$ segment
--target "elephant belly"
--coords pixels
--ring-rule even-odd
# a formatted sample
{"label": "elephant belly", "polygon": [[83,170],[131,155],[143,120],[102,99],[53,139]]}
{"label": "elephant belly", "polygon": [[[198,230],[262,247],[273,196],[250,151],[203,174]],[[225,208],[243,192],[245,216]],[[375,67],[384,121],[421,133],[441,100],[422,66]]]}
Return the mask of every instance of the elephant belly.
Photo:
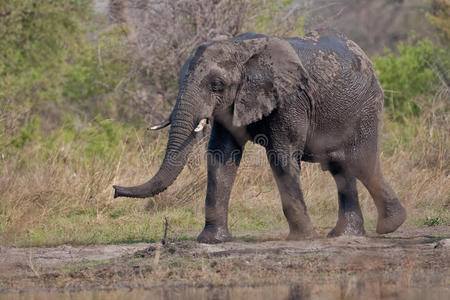
{"label": "elephant belly", "polygon": [[305,149],[301,158],[302,161],[314,163],[325,163],[331,161],[343,161],[345,158],[345,152],[343,148],[341,149],[330,150],[319,152],[318,151],[313,153],[306,146]]}

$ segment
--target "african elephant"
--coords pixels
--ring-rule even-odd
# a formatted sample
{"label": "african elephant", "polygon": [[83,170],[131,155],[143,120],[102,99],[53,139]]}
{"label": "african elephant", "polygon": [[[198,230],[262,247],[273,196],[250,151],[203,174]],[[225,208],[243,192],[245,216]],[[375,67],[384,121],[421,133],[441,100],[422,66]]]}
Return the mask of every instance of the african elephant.
{"label": "african elephant", "polygon": [[287,219],[290,231],[287,238],[293,240],[316,237],[305,205],[299,181],[300,161],[320,163],[323,170],[329,170],[337,185],[339,207],[337,223],[328,236],[353,235],[365,235],[363,219],[357,195],[356,178],[363,183],[373,197],[378,213],[376,232],[389,233],[394,231],[406,220],[406,211],[381,173],[378,155],[378,136],[384,95],[369,59],[356,44],[335,30],[320,30],[309,33],[302,38],[281,38],[252,33],[246,33],[230,39],[205,43],[197,48],[181,69],[179,76],[179,90],[176,103],[169,120],[153,127],[157,130],[171,124],[165,157],[159,170],[153,178],[142,185],[131,187],[114,186],[115,192],[114,197],[151,197],[161,192],[171,185],[182,170],[200,132],[208,120],[213,121],[208,147],[208,151],[222,154],[207,156],[208,172],[204,228],[197,241],[204,243],[218,243],[232,240],[227,225],[230,193],[246,142],[255,141],[255,137],[264,136],[267,155],[281,198],[283,211]]}

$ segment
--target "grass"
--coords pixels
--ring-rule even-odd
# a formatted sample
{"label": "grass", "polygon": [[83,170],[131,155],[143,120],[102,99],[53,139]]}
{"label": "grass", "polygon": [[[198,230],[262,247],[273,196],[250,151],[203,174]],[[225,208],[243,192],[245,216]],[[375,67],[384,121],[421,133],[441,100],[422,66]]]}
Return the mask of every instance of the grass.
{"label": "grass", "polygon": [[[102,152],[96,155],[91,147],[84,147],[93,155],[86,155],[74,139],[65,142],[48,152],[45,139],[26,147],[17,155],[12,154],[2,159],[0,170],[0,244],[26,246],[56,245],[65,243],[88,244],[128,243],[160,240],[163,235],[164,218],[169,217],[169,239],[194,239],[202,228],[204,220],[204,201],[206,186],[206,168],[202,153],[205,148],[205,143],[200,144],[177,180],[168,190],[151,199],[144,200],[120,198],[113,199],[112,184],[137,184],[147,180],[156,172],[162,159],[165,147],[166,132],[154,135],[128,128],[118,139],[115,135],[110,144],[102,140]],[[383,124],[381,139],[381,157],[384,174],[409,212],[406,225],[423,226],[450,224],[450,147],[448,105],[447,99],[443,97],[437,99],[434,105],[422,108],[423,114],[398,122],[386,117]],[[289,230],[282,210],[278,192],[262,148],[248,143],[233,189],[230,202],[229,225],[232,232],[260,230]],[[314,225],[321,228],[334,226],[337,216],[337,194],[334,182],[329,174],[322,171],[317,164],[303,163],[301,182],[310,215]],[[359,184],[359,196],[367,227],[374,227],[376,222],[376,210],[372,200],[365,189]],[[108,147],[116,149],[108,154]]]}

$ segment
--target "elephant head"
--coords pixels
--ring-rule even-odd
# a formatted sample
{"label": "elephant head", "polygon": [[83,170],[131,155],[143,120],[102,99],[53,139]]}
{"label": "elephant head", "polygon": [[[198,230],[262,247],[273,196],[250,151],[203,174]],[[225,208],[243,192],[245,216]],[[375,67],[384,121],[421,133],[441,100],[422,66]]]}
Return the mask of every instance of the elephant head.
{"label": "elephant head", "polygon": [[169,120],[152,127],[152,129],[159,129],[171,124],[165,157],[159,170],[155,176],[146,183],[133,187],[114,186],[115,196],[136,197],[141,198],[156,195],[170,186],[182,170],[195,143],[197,132],[201,131],[207,120],[219,114],[231,113],[231,121],[229,126],[242,127],[259,120],[268,115],[275,109],[280,106],[285,99],[303,89],[307,88],[306,72],[301,63],[297,54],[288,41],[281,39],[252,34],[245,34],[232,39],[206,43],[197,48],[180,71],[179,90],[176,103]]}

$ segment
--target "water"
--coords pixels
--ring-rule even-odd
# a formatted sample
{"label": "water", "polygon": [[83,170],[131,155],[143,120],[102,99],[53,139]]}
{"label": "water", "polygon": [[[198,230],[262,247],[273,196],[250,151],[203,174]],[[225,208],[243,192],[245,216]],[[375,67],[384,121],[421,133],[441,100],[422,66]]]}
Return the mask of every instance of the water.
{"label": "water", "polygon": [[344,283],[332,283],[320,284],[306,283],[290,285],[267,285],[251,287],[205,287],[201,288],[170,286],[146,289],[90,290],[73,292],[67,291],[62,292],[54,291],[39,291],[19,293],[0,294],[0,300],[8,299],[52,300],[54,299],[87,300],[109,299],[107,300],[124,299],[130,300],[139,299],[178,299],[182,300],[221,299],[323,299],[418,299],[450,299],[450,287],[441,286],[429,287],[413,287],[403,288],[396,285],[381,284],[376,282],[368,282],[356,280],[350,280]]}

